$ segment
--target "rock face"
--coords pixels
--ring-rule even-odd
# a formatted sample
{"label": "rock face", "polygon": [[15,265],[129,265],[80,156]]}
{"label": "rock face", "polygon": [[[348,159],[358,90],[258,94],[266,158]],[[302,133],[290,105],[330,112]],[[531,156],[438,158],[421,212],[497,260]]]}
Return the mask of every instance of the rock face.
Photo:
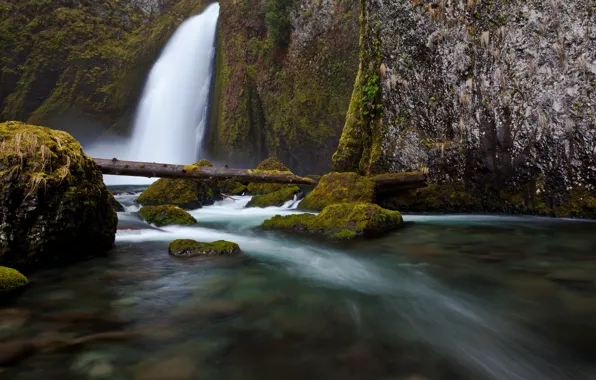
{"label": "rock face", "polygon": [[187,212],[175,206],[167,205],[161,206],[144,206],[139,211],[139,215],[141,216],[149,223],[155,224],[157,226],[176,225],[174,224],[183,225],[190,225],[198,223],[195,218]]}
{"label": "rock face", "polygon": [[[143,206],[174,205],[186,209],[195,209],[200,208],[205,205],[211,205],[216,201],[222,199],[218,184],[214,181],[201,181],[178,179],[161,178],[149,186],[135,201]],[[192,165],[187,166],[188,170],[192,170],[193,167],[204,166],[214,166],[207,160],[202,160]]]}
{"label": "rock face", "polygon": [[199,0],[115,0],[78,2],[74,1],[47,1],[42,7],[37,0],[7,0],[0,5],[0,11],[2,15],[0,61],[0,66],[5,74],[0,79],[0,120],[23,120],[62,129],[72,122],[72,129],[80,129],[80,124],[90,125],[99,123],[103,128],[112,127],[127,129],[148,71],[158,55],[165,42],[186,17],[199,13],[207,2]]}
{"label": "rock face", "polygon": [[242,2],[222,0],[218,30],[214,103],[211,122],[212,127],[205,137],[208,149],[213,156],[226,161],[231,166],[253,164],[270,155],[276,155],[298,174],[319,173],[328,170],[331,155],[335,151],[350,99],[350,95],[358,64],[358,1],[352,0],[339,2],[328,0],[249,0]]}
{"label": "rock face", "polygon": [[314,190],[305,197],[300,204],[300,208],[319,211],[332,204],[350,202],[362,202],[369,203],[374,201],[375,195],[375,184],[367,178],[354,173],[329,173],[321,178]]}
{"label": "rock face", "polygon": [[365,236],[375,236],[399,228],[402,223],[402,216],[397,212],[384,209],[375,204],[367,203],[339,203],[325,207],[319,215],[307,214],[300,214],[283,216],[277,215],[263,223],[262,228],[269,230],[280,230],[303,233],[321,236],[334,240],[342,240]]}
{"label": "rock face", "polygon": [[210,243],[199,242],[187,239],[178,239],[180,240],[175,240],[169,244],[168,249],[170,255],[181,257],[210,256],[233,255],[239,254],[241,251],[239,246],[235,243],[221,240]]}
{"label": "rock face", "polygon": [[3,293],[8,293],[27,285],[29,282],[27,278],[16,270],[9,268],[0,266],[0,298]]}
{"label": "rock face", "polygon": [[568,216],[596,216],[594,189],[596,185],[596,33],[596,12],[583,1],[470,2],[384,1],[362,0],[362,35],[360,68],[341,141],[333,159],[333,170],[358,171],[365,174],[406,171],[428,168],[428,179],[437,186],[438,194],[448,194],[455,187],[473,201],[469,208],[487,211],[510,210]]}
{"label": "rock face", "polygon": [[114,241],[117,223],[117,217],[111,203],[110,193],[103,183],[102,174],[91,159],[84,154],[79,143],[67,133],[16,122],[0,123],[0,264],[18,268],[40,266],[57,262],[70,262],[95,256],[112,247]]}

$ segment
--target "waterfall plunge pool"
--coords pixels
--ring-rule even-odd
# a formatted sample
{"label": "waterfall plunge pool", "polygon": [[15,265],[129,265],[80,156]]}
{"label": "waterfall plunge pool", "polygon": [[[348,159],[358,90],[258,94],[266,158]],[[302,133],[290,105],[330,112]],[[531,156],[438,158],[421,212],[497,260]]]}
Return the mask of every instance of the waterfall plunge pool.
{"label": "waterfall plunge pool", "polygon": [[[273,214],[299,212],[288,208],[244,209],[248,196],[235,202],[228,199],[192,212],[198,221],[197,226],[154,228],[136,218],[135,193],[117,195],[128,211],[119,214],[120,225],[115,246],[108,257],[94,259],[64,269],[40,271],[31,277],[32,286],[11,305],[25,316],[17,324],[0,321],[0,336],[31,340],[53,334],[76,336],[112,331],[124,332],[121,339],[98,341],[51,353],[39,352],[3,374],[12,379],[74,379],[93,378],[126,379],[406,379],[410,380],[497,379],[595,379],[596,371],[590,360],[596,352],[596,240],[596,223],[526,217],[405,215],[406,227],[379,239],[333,244],[298,236],[260,231],[258,225]],[[245,253],[240,257],[179,260],[168,255],[167,244],[178,237],[210,242],[221,238],[239,243]],[[149,334],[125,334],[141,329]]]}

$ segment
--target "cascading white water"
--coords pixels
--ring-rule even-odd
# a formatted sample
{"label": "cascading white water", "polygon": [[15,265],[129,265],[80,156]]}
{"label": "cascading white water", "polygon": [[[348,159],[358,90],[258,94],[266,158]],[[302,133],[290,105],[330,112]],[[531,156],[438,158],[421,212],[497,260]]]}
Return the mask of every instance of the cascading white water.
{"label": "cascading white water", "polygon": [[[118,151],[106,149],[106,145],[88,148],[87,152],[94,152],[94,156],[107,158],[116,157],[129,160],[168,163],[175,164],[193,164],[199,157],[199,151],[206,124],[210,85],[212,76],[216,27],[219,11],[219,4],[215,3],[206,8],[204,12],[187,20],[181,25],[168,42],[158,60],[154,65],[148,77],[137,111],[132,138],[127,142],[126,147],[119,147]],[[109,184],[148,183],[147,179],[129,177],[105,176],[104,180]]]}

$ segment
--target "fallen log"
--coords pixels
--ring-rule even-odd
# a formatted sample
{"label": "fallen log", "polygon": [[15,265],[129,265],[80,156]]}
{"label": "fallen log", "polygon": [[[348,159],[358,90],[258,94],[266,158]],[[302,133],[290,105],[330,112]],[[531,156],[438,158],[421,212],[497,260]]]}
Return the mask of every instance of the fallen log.
{"label": "fallen log", "polygon": [[110,159],[92,158],[103,174],[148,177],[190,179],[206,180],[207,179],[234,179],[239,182],[281,183],[304,184],[317,184],[313,179],[297,176],[290,172],[280,171],[269,171],[245,169],[220,168],[203,166],[189,166],[158,163],[154,163],[130,161],[124,161],[116,159]]}
{"label": "fallen log", "polygon": [[377,194],[392,193],[399,191],[412,189],[425,187],[427,186],[426,179],[426,175],[420,172],[401,172],[399,173],[393,173],[381,174],[370,177],[370,180],[374,181],[376,185],[376,190]]}

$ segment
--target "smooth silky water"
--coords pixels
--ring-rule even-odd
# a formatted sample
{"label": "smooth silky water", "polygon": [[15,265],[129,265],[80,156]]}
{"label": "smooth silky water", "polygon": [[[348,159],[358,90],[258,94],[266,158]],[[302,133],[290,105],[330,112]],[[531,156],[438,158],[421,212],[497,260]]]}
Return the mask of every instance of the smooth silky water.
{"label": "smooth silky water", "polygon": [[[0,335],[29,339],[56,333],[77,336],[110,331],[145,331],[145,335],[125,335],[113,341],[99,341],[58,352],[39,353],[4,374],[13,379],[80,379],[84,378],[143,379],[164,371],[173,379],[429,379],[596,379],[593,356],[596,351],[596,291],[593,277],[596,272],[596,223],[528,217],[405,215],[405,228],[378,239],[338,244],[259,230],[258,225],[271,215],[297,212],[289,202],[284,208],[244,209],[249,197],[225,201],[191,212],[199,220],[197,226],[156,228],[138,219],[134,202],[138,188],[116,196],[128,211],[119,214],[120,224],[115,247],[107,257],[94,259],[65,268],[38,272],[31,277],[32,284],[11,307],[30,312],[31,318],[16,326],[0,326]],[[168,256],[167,244],[178,237],[202,241],[227,240],[237,242],[245,253],[239,257],[180,259]],[[72,312],[94,316],[73,321]],[[553,271],[558,279],[544,277]]]}

